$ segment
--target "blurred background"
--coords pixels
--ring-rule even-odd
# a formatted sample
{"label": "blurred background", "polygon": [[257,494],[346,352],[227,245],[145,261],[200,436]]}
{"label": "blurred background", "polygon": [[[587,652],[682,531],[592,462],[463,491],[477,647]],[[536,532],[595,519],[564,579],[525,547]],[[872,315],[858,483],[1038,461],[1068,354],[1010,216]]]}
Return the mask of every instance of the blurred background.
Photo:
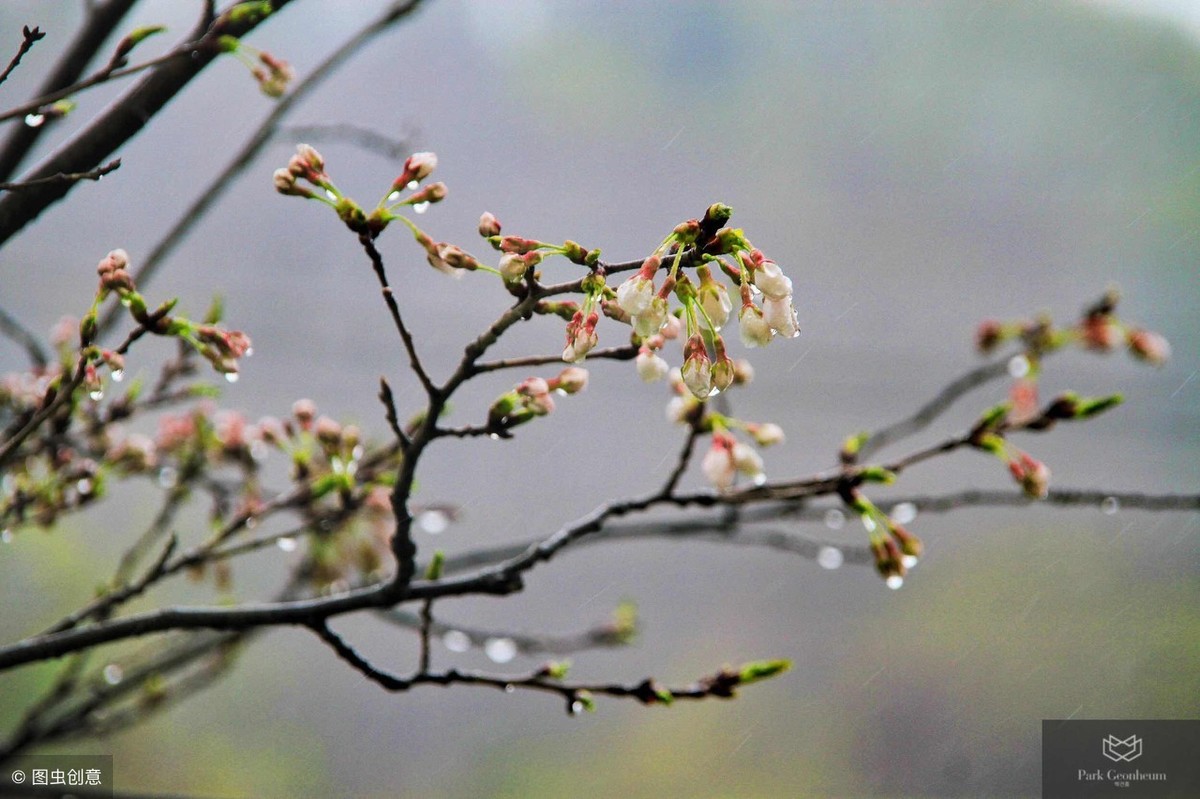
{"label": "blurred background", "polygon": [[[1095,421],[1016,441],[1051,466],[1054,486],[1196,492],[1200,421],[1200,16],[1191,2],[887,3],[558,3],[539,0],[430,0],[293,111],[286,125],[361,125],[436,152],[451,196],[419,220],[432,236],[489,256],[473,232],[480,212],[494,211],[509,232],[551,241],[572,238],[616,261],[644,256],[675,225],[719,201],[794,281],[802,336],[752,353],[757,383],[730,396],[737,415],[782,424],[789,440],[766,454],[768,476],[782,479],[833,466],[843,436],[900,419],[978,360],[971,343],[977,321],[1049,312],[1065,323],[1114,283],[1123,291],[1120,316],[1166,334],[1175,356],[1159,370],[1116,356],[1067,353],[1049,361],[1042,392],[1125,393],[1127,404]],[[621,600],[636,600],[643,630],[631,647],[575,655],[573,678],[683,683],[728,663],[784,656],[794,670],[728,701],[654,708],[601,699],[597,713],[567,719],[557,699],[463,687],[387,695],[352,672],[306,633],[281,629],[257,641],[228,679],[128,734],[61,747],[65,753],[113,753],[122,787],[212,796],[551,797],[1037,796],[1042,718],[1193,718],[1200,714],[1200,517],[1196,514],[1036,507],[921,515],[909,526],[926,541],[927,555],[900,591],[889,591],[868,567],[832,569],[780,552],[662,539],[578,549],[529,575],[526,592],[508,599],[443,601],[436,609],[443,622],[516,632],[569,633],[604,621]],[[199,313],[218,292],[226,297],[228,323],[252,335],[256,352],[222,402],[251,416],[283,415],[298,396],[382,439],[388,435],[375,396],[380,374],[392,381],[400,408],[418,408],[419,396],[358,243],[320,206],[277,196],[269,180],[297,143],[285,134],[224,195],[146,291]],[[604,501],[657,487],[683,433],[665,422],[666,387],[640,383],[631,364],[598,363],[588,390],[509,442],[445,442],[427,453],[418,498],[461,505],[459,521],[417,543],[453,553],[549,533]],[[89,305],[99,257],[124,246],[135,265],[272,108],[238,62],[220,59],[121,151],[119,173],[76,189],[0,252],[0,304],[38,332]],[[132,500],[0,546],[0,632],[10,641],[84,601],[155,504]],[[379,241],[420,348],[436,374],[447,374],[466,340],[504,308],[507,296],[484,274],[453,282],[431,269],[399,228]],[[385,5],[377,2],[295,2],[248,41],[291,62],[302,76]],[[81,19],[79,4],[10,1],[0,5],[0,29],[11,46],[22,23],[49,33],[0,91],[5,108],[25,100]],[[965,452],[920,467],[877,496],[1013,486],[996,460]],[[399,171],[399,164],[345,142],[315,140],[338,187],[370,206]],[[381,667],[402,673],[415,666],[416,637],[367,617],[337,625]],[[233,570],[238,598],[268,597],[293,555],[273,550]],[[10,722],[52,670],[31,668],[0,676],[0,722]],[[200,4],[147,0],[125,25],[165,23],[182,38]],[[505,341],[503,354],[551,353],[561,347],[562,323],[540,320]],[[972,395],[914,445],[958,431],[1005,393],[1000,383]],[[473,383],[452,418],[468,424],[521,374]],[[105,87],[79,96],[80,109],[43,144],[42,156],[124,88]],[[529,671],[537,657],[496,666],[477,648],[459,655],[436,646],[434,665]],[[839,543],[865,544],[861,527],[812,524],[797,531]],[[183,585],[153,601],[214,602],[208,588]],[[21,350],[0,346],[0,373],[23,366]],[[601,324],[601,343],[617,343],[617,327]],[[140,367],[151,375],[156,350],[147,346]]]}

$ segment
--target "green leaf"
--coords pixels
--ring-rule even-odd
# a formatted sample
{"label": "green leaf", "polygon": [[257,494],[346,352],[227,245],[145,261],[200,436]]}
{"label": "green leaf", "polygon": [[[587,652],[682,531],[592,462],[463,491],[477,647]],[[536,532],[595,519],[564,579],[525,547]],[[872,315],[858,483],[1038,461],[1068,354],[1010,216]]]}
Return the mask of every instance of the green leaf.
{"label": "green leaf", "polygon": [[744,685],[776,676],[790,669],[792,665],[791,661],[784,659],[757,661],[744,664],[739,669],[739,682]]}

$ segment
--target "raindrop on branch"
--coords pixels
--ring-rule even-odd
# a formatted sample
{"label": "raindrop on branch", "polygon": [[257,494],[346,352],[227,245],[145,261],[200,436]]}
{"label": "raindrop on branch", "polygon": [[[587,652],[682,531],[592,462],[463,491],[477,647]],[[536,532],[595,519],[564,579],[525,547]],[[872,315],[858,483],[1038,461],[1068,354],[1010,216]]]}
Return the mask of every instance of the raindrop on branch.
{"label": "raindrop on branch", "polygon": [[501,664],[510,662],[517,655],[517,650],[516,643],[510,638],[503,637],[499,638],[489,638],[484,645],[484,651],[488,658],[494,662]]}
{"label": "raindrop on branch", "polygon": [[885,581],[888,588],[894,590],[901,588],[904,582],[904,578],[899,575],[891,575]]}
{"label": "raindrop on branch", "polygon": [[467,652],[471,646],[471,638],[465,633],[458,630],[449,630],[443,635],[442,642],[448,651],[459,653]]}
{"label": "raindrop on branch", "polygon": [[45,117],[43,114],[31,113],[25,116],[24,121],[27,126],[31,128],[39,128],[45,121]]}
{"label": "raindrop on branch", "polygon": [[1115,515],[1120,509],[1120,503],[1118,499],[1112,495],[1102,500],[1100,504],[1100,510],[1106,515]]}
{"label": "raindrop on branch", "polygon": [[1026,356],[1022,355],[1015,355],[1008,361],[1007,368],[1009,375],[1015,379],[1023,378],[1029,374],[1031,367],[1030,362]]}
{"label": "raindrop on branch", "polygon": [[820,548],[817,557],[817,562],[823,569],[832,570],[839,568],[844,563],[844,556],[840,549],[832,546],[824,546]]}
{"label": "raindrop on branch", "polygon": [[417,518],[417,523],[422,531],[431,535],[437,535],[442,533],[449,527],[449,518],[445,512],[437,509],[431,509],[420,513]]}
{"label": "raindrop on branch", "polygon": [[123,680],[123,669],[118,665],[114,663],[110,663],[104,667],[102,674],[105,681],[110,685],[117,685]]}
{"label": "raindrop on branch", "polygon": [[296,539],[291,537],[282,537],[277,540],[276,544],[279,549],[284,552],[292,552],[296,550],[298,545]]}

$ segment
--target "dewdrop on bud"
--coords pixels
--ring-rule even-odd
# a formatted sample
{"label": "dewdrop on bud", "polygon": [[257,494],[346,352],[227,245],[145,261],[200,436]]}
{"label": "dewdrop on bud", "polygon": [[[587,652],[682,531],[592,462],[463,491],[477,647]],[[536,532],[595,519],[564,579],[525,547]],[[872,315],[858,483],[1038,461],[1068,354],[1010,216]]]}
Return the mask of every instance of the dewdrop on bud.
{"label": "dewdrop on bud", "polygon": [[704,400],[709,396],[712,390],[712,366],[702,338],[698,333],[690,338],[685,347],[685,361],[681,371],[682,381],[696,399]]}

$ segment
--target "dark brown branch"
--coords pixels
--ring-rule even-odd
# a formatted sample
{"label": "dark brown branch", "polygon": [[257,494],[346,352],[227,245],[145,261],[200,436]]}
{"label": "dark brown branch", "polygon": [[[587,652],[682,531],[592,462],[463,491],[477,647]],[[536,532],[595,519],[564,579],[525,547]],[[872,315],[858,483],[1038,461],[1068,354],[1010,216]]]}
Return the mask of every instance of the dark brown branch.
{"label": "dark brown branch", "polygon": [[411,153],[411,145],[407,139],[398,139],[384,135],[368,128],[348,123],[320,125],[297,125],[281,128],[278,133],[278,137],[288,137],[295,141],[305,141],[311,143],[319,143],[323,141],[346,142],[363,150],[380,155],[390,160],[400,161]]}
{"label": "dark brown branch", "polygon": [[[429,626],[429,633],[440,636],[453,631],[464,635],[473,646],[482,647],[491,639],[506,638],[512,641],[518,652],[524,655],[567,655],[591,649],[619,647],[628,644],[634,631],[619,629],[611,622],[601,624],[578,633],[566,635],[530,635],[509,631],[487,630],[433,620]],[[380,612],[380,617],[392,624],[407,629],[420,629],[421,619],[415,614],[397,610]]]}
{"label": "dark brown branch", "polygon": [[[76,82],[105,41],[137,0],[104,0],[89,5],[87,16],[70,45],[47,74],[34,95],[39,97],[61,89]],[[0,151],[0,180],[8,179],[16,170],[29,151],[53,124],[55,120],[51,116],[41,126],[16,125],[10,131]]]}
{"label": "dark brown branch", "polygon": [[[474,373],[479,374],[503,369],[532,367],[549,364],[562,364],[562,355],[547,355],[545,356],[531,356],[490,361],[475,364],[473,368]],[[585,356],[585,360],[594,360],[607,359],[623,361],[634,359],[638,353],[638,347],[631,345],[597,349],[590,352]]]}
{"label": "dark brown branch", "polygon": [[416,350],[415,343],[404,321],[389,283],[382,257],[369,234],[364,232],[359,235],[359,241],[370,260],[384,299],[395,327],[402,340],[411,368],[430,398],[437,396],[438,392],[424,367]]}
{"label": "dark brown branch", "polygon": [[98,181],[106,175],[120,168],[122,159],[117,158],[102,166],[84,172],[74,173],[61,173],[31,180],[14,182],[0,182],[0,191],[12,191],[27,190],[34,187],[58,183],[71,183],[85,180]]}
{"label": "dark brown branch", "polygon": [[41,31],[38,27],[31,28],[24,26],[22,31],[23,39],[16,52],[5,69],[0,74],[0,84],[2,84],[19,64],[24,55],[29,52],[36,43],[45,37],[45,33]]}
{"label": "dark brown branch", "polygon": [[[184,55],[174,54],[153,68],[119,100],[110,106],[77,135],[49,156],[28,175],[27,181],[63,173],[70,174],[93,169],[140,130],[181,90],[219,55],[215,39],[218,34],[240,37],[250,32],[260,21],[248,16],[237,24],[227,23],[218,31],[206,24],[195,30],[190,38],[197,44]],[[0,198],[0,244],[5,242],[48,207],[66,195],[74,183],[51,183]],[[292,0],[274,0],[276,14]]]}
{"label": "dark brown branch", "polygon": [[[244,172],[273,137],[281,119],[373,38],[420,7],[422,0],[403,0],[394,3],[352,36],[321,62],[287,94],[276,101],[271,112],[255,130],[221,172],[201,192],[151,250],[133,276],[136,284],[143,287],[154,275],[160,265],[223,195],[223,189]],[[118,317],[114,310],[101,318],[100,331],[107,331]]]}

